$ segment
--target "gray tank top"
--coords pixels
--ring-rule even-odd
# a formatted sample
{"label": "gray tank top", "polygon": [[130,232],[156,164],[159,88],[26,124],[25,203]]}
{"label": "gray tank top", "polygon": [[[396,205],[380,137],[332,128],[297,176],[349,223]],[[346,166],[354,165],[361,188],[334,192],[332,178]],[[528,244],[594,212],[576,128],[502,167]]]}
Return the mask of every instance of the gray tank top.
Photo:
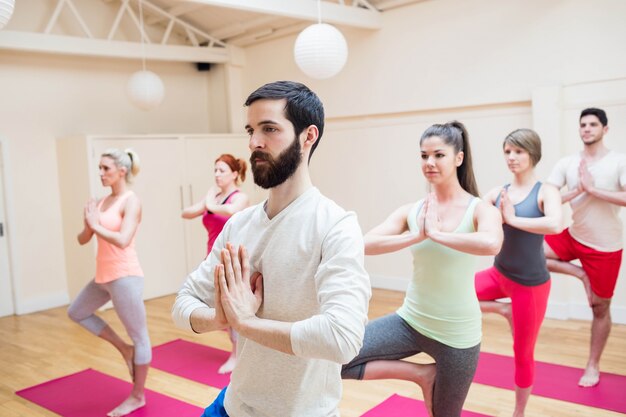
{"label": "gray tank top", "polygon": [[[547,282],[550,278],[546,263],[543,247],[544,235],[531,233],[503,224],[504,240],[501,250],[495,258],[494,265],[500,272],[508,278],[520,284],[528,286],[535,286]],[[526,198],[514,206],[516,216],[530,218],[544,217],[544,213],[540,210],[538,202],[538,194],[542,182],[537,182]],[[500,200],[499,195],[495,205],[499,208]],[[505,189],[509,188],[510,184],[506,184]]]}

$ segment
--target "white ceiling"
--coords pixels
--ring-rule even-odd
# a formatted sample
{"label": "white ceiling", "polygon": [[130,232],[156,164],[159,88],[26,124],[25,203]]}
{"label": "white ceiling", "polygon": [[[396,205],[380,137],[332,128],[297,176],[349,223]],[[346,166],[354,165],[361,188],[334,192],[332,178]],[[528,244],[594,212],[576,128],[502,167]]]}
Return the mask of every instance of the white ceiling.
{"label": "white ceiling", "polygon": [[[247,46],[290,34],[299,32],[305,27],[317,21],[318,4],[316,0],[190,0],[186,1],[174,0],[147,0],[171,14],[222,41],[237,46]],[[339,26],[349,26],[373,29],[380,27],[380,14],[391,9],[417,3],[425,0],[321,0],[322,21]],[[149,10],[146,14],[146,22],[150,24],[160,24],[166,21],[156,16],[149,16]]]}
{"label": "white ceiling", "polygon": [[[231,62],[235,47],[245,47],[300,32],[306,27],[319,21],[337,26],[339,29],[351,27],[367,30],[376,30],[382,28],[382,14],[391,9],[403,7],[426,0],[134,0],[102,0],[99,10],[91,0],[43,0],[31,0],[22,4],[12,21],[13,26],[0,31],[0,49],[62,54],[119,58],[143,58],[156,60],[219,63]],[[30,12],[35,10],[40,13],[35,19]]]}

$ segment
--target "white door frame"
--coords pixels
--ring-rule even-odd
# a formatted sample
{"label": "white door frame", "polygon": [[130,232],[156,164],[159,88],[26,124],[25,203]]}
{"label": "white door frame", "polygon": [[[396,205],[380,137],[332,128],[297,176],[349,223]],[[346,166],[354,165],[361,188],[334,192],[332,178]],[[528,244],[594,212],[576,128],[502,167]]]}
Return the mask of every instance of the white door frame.
{"label": "white door frame", "polygon": [[6,179],[5,160],[6,148],[5,143],[0,137],[0,223],[2,227],[0,239],[0,317],[16,314],[14,287],[12,277],[12,267],[11,256],[8,232],[9,231],[6,199]]}

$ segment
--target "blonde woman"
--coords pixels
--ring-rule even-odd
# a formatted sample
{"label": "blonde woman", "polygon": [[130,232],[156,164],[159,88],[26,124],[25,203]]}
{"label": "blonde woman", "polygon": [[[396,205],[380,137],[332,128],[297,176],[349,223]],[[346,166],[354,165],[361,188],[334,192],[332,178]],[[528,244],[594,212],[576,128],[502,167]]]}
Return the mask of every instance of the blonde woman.
{"label": "blonde woman", "polygon": [[[81,245],[88,243],[95,234],[98,245],[95,276],[80,293],[67,309],[69,317],[96,335],[112,344],[120,352],[128,367],[133,383],[132,390],[128,398],[106,415],[113,417],[123,416],[145,405],[144,387],[151,359],[151,347],[146,322],[146,317],[142,294],[144,283],[143,272],[138,260],[134,245],[136,232],[141,220],[141,202],[135,193],[127,188],[131,178],[139,172],[139,159],[135,151],[111,149],[101,155],[99,170],[102,185],[111,189],[111,193],[98,201],[90,199],[84,209],[84,227],[77,237]],[[117,313],[133,343],[128,344],[105,322],[94,312],[111,299]]]}

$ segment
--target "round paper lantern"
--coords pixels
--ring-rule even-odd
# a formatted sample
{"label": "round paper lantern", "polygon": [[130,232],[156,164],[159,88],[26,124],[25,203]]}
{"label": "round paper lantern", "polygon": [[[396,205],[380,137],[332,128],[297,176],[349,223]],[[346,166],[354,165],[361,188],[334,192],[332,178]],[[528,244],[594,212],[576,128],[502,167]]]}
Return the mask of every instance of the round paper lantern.
{"label": "round paper lantern", "polygon": [[324,79],[329,78],[339,73],[344,66],[347,60],[348,50],[347,43],[341,32],[333,26],[325,23],[320,23],[309,26],[302,31],[297,38],[294,47],[294,55],[296,63],[301,70],[307,75],[313,78],[320,79]]}
{"label": "round paper lantern", "polygon": [[14,5],[15,1],[13,0],[0,0],[0,31],[4,28],[10,19],[13,13],[14,9]]}
{"label": "round paper lantern", "polygon": [[131,102],[140,109],[145,110],[151,110],[160,105],[164,97],[164,86],[162,81],[158,75],[150,71],[142,70],[134,73],[127,82],[127,93]]}

